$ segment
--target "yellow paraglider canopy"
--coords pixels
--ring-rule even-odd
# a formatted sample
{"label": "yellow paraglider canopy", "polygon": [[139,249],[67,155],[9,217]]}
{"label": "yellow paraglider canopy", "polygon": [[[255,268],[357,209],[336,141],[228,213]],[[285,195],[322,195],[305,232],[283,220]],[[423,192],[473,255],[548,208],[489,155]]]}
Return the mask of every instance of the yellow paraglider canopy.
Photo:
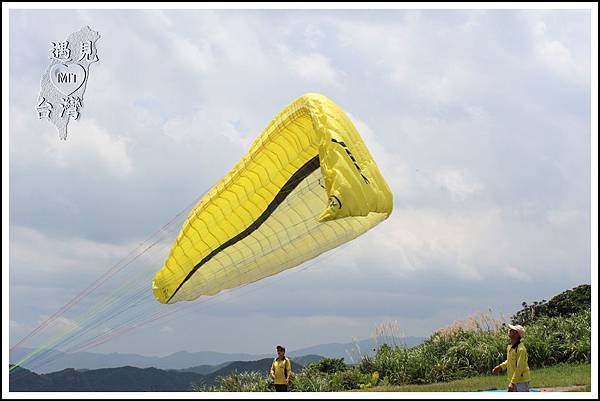
{"label": "yellow paraglider canopy", "polygon": [[306,94],[296,100],[279,113],[255,141],[248,152],[195,206],[184,223],[161,270],[156,273],[153,282],[153,292],[160,303],[170,303],[195,299],[203,295],[213,295],[223,290],[253,282],[295,266],[360,235],[387,218],[393,209],[391,191],[349,117],[327,97],[317,94]]}

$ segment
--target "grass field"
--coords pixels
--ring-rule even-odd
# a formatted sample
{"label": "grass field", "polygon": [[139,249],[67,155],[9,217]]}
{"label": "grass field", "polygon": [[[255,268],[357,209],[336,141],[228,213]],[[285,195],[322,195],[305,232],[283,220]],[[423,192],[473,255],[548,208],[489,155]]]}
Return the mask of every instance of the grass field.
{"label": "grass field", "polygon": [[[532,379],[530,384],[532,388],[548,388],[574,386],[583,386],[580,391],[590,391],[591,381],[591,364],[560,364],[555,366],[533,370],[531,372]],[[401,392],[445,392],[468,391],[477,391],[495,389],[505,389],[508,385],[506,374],[498,376],[479,376],[455,381],[422,385],[386,386],[381,386],[363,390],[362,391]]]}

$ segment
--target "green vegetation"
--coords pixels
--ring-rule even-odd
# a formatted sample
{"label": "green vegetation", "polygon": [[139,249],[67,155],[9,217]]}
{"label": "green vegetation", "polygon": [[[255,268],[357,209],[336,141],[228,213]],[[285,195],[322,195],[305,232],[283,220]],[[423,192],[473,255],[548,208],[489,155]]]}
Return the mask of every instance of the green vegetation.
{"label": "green vegetation", "polygon": [[568,316],[582,312],[590,309],[591,305],[591,286],[586,284],[563,292],[554,297],[549,301],[544,300],[540,301],[535,301],[530,305],[525,302],[521,303],[523,308],[514,315],[511,320],[513,324],[518,324],[525,325],[530,323],[536,319],[542,317],[553,317]]}
{"label": "green vegetation", "polygon": [[[480,314],[437,331],[422,344],[409,348],[397,344],[391,345],[383,344],[372,357],[366,356],[355,366],[345,366],[343,359],[324,359],[316,363],[308,363],[303,371],[293,375],[290,385],[290,391],[344,391],[356,389],[368,390],[377,387],[419,385],[419,391],[430,391],[421,385],[431,385],[435,388],[452,388],[454,382],[459,389],[503,388],[506,384],[506,378],[492,377],[490,373],[492,368],[505,360],[508,340],[506,323],[488,314]],[[533,386],[589,385],[589,365],[591,358],[591,310],[585,296],[585,285],[558,295],[546,304],[545,313],[529,318],[523,343],[527,347],[530,367],[534,370],[532,374]],[[264,374],[236,374],[220,379],[216,386],[204,390],[219,391],[272,391],[269,377]],[[573,368],[573,375],[569,374],[571,367],[557,367],[547,371],[540,369],[559,364],[589,364]],[[587,307],[578,308],[571,304],[580,299]],[[546,375],[537,377],[538,371]],[[440,383],[449,383],[446,387]]]}
{"label": "green vegetation", "polygon": [[[449,381],[486,373],[506,358],[507,335],[505,330],[501,328],[490,330],[459,327],[451,327],[435,333],[421,345],[413,348],[407,348],[382,346],[373,358],[364,357],[359,366],[362,372],[378,372],[381,377],[387,377],[391,384],[420,384]],[[558,363],[589,362],[591,355],[591,313],[587,311],[567,318],[540,318],[528,327],[526,337],[523,341],[528,350],[530,368],[535,368],[553,365]]]}
{"label": "green vegetation", "polygon": [[[590,391],[591,381],[591,364],[560,364],[555,366],[538,369],[532,371],[532,380],[531,384],[532,388],[551,388],[573,386],[579,386],[578,391]],[[360,390],[361,391],[417,392],[443,392],[466,391],[476,391],[496,389],[505,389],[507,384],[506,375],[495,376],[487,375],[483,375],[454,381],[430,384],[418,385],[388,386],[381,386],[370,389]]]}
{"label": "green vegetation", "polygon": [[258,372],[243,372],[241,373],[235,372],[227,376],[219,377],[217,386],[212,386],[202,385],[194,387],[194,391],[209,392],[213,391],[226,392],[263,392],[274,391],[272,381],[269,376]]}
{"label": "green vegetation", "polygon": [[326,358],[315,364],[308,364],[303,371],[292,376],[290,387],[290,391],[300,391],[304,392],[319,391],[323,392],[328,391],[345,391],[358,388],[361,384],[365,385],[371,382],[371,374],[361,372],[357,369],[348,367],[343,363],[343,358],[335,359]]}

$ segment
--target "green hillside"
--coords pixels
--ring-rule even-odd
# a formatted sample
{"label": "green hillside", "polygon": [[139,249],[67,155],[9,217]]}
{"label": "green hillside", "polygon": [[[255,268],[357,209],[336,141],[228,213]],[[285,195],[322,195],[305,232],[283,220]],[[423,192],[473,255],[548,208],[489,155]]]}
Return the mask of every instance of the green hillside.
{"label": "green hillside", "polygon": [[68,392],[72,391],[85,392],[144,391],[190,391],[203,380],[204,376],[189,372],[167,371],[154,368],[138,368],[128,366],[124,367],[100,369],[81,371],[69,369],[47,374],[37,374],[18,367],[10,374],[9,383],[10,391],[35,391],[52,392],[61,391]]}
{"label": "green hillside", "polygon": [[[420,345],[410,347],[382,344],[373,356],[364,356],[360,362],[353,366],[347,366],[342,358],[336,359],[326,358],[316,363],[309,363],[302,372],[294,374],[290,386],[290,391],[342,391],[392,386],[419,385],[450,382],[490,374],[491,369],[506,359],[506,347],[509,342],[506,323],[488,314],[479,314],[436,331]],[[522,321],[528,330],[522,342],[527,348],[534,382],[539,369],[561,364],[589,364],[591,360],[591,328],[590,285],[582,285],[557,295],[549,301],[534,302],[538,311],[527,314],[528,306],[525,302],[523,308],[512,317],[512,321]],[[270,391],[270,379],[265,374],[235,374],[221,379],[210,391]],[[499,378],[486,379],[495,383]],[[576,384],[582,380],[578,379],[569,384]]]}
{"label": "green hillside", "polygon": [[[234,361],[215,366],[208,366],[204,365],[184,370],[165,370],[153,368],[140,368],[128,366],[114,368],[77,370],[73,369],[65,369],[60,371],[44,374],[38,374],[19,367],[15,368],[11,373],[9,379],[10,391],[118,391],[175,391],[182,392],[213,385],[223,378],[235,374],[256,374],[263,375],[271,368],[272,358],[265,358],[255,361]],[[297,362],[293,362],[294,371],[301,371],[304,367]],[[308,359],[323,358],[318,356],[309,356]]]}

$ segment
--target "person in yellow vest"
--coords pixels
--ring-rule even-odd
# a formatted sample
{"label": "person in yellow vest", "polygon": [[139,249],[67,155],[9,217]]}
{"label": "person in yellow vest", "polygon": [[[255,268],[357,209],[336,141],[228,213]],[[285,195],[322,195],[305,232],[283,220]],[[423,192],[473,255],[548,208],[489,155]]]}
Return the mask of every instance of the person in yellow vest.
{"label": "person in yellow vest", "polygon": [[492,374],[497,374],[501,371],[506,370],[509,381],[508,392],[529,392],[530,370],[528,366],[528,358],[527,351],[524,345],[520,342],[525,333],[524,327],[520,325],[508,325],[509,329],[508,334],[512,342],[507,346],[507,360],[492,369]]}
{"label": "person in yellow vest", "polygon": [[277,358],[273,361],[271,369],[270,374],[274,381],[275,387],[276,392],[282,392],[288,391],[288,387],[290,378],[292,373],[290,360],[285,356],[285,348],[279,344],[276,348],[277,352]]}

